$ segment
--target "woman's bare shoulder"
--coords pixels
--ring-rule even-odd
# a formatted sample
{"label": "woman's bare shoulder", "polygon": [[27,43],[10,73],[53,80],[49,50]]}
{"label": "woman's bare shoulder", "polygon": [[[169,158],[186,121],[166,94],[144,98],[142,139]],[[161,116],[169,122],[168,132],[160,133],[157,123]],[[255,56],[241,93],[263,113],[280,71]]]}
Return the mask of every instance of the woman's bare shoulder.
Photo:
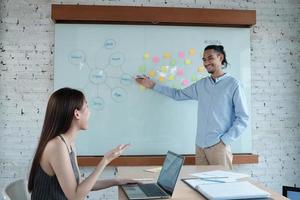
{"label": "woman's bare shoulder", "polygon": [[56,137],[50,140],[47,144],[45,150],[45,152],[52,153],[50,154],[55,153],[62,153],[66,152],[67,154],[67,150],[66,146],[59,136],[56,136]]}

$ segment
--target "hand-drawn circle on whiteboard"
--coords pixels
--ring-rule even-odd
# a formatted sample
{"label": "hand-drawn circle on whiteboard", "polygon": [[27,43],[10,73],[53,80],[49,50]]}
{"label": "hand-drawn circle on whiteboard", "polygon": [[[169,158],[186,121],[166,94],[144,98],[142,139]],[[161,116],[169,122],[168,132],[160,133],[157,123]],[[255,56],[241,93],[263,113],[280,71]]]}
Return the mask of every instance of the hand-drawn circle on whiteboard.
{"label": "hand-drawn circle on whiteboard", "polygon": [[130,85],[132,82],[132,76],[130,74],[124,73],[123,75],[122,73],[120,80],[121,84],[126,85]]}
{"label": "hand-drawn circle on whiteboard", "polygon": [[91,105],[95,110],[99,111],[103,110],[105,104],[103,99],[100,97],[96,97],[92,99],[91,104],[93,105]]}
{"label": "hand-drawn circle on whiteboard", "polygon": [[77,66],[79,65],[83,65],[84,62],[85,64],[85,53],[83,51],[79,50],[74,50],[69,53],[69,58],[68,58],[70,63]]}
{"label": "hand-drawn circle on whiteboard", "polygon": [[113,49],[116,45],[116,41],[112,39],[107,39],[104,43],[104,47],[107,49]]}
{"label": "hand-drawn circle on whiteboard", "polygon": [[118,102],[122,102],[126,100],[127,98],[127,93],[125,89],[118,87],[117,87],[113,89],[112,92],[112,98],[114,101],[120,103]]}
{"label": "hand-drawn circle on whiteboard", "polygon": [[90,72],[89,78],[92,83],[96,84],[100,84],[104,82],[106,78],[106,75],[104,70],[100,68],[94,68],[96,69],[92,69]]}
{"label": "hand-drawn circle on whiteboard", "polygon": [[115,67],[121,66],[124,62],[125,60],[125,58],[123,54],[119,52],[115,52],[117,53],[113,53],[110,57],[110,65],[114,66]]}

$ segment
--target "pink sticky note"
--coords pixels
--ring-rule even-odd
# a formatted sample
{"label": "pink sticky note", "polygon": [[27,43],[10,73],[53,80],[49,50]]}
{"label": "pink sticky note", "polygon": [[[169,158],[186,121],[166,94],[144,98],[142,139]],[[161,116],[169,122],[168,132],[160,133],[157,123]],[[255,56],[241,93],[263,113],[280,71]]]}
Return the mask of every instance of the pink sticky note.
{"label": "pink sticky note", "polygon": [[158,56],[154,56],[152,59],[153,63],[156,64],[159,62],[159,57]]}
{"label": "pink sticky note", "polygon": [[184,74],[184,70],[182,68],[178,68],[177,71],[177,75],[179,76],[183,76]]}
{"label": "pink sticky note", "polygon": [[185,79],[183,80],[181,81],[183,82],[181,82],[183,86],[188,86],[189,84],[189,80]]}
{"label": "pink sticky note", "polygon": [[180,58],[184,58],[184,52],[183,51],[179,51],[178,55]]}

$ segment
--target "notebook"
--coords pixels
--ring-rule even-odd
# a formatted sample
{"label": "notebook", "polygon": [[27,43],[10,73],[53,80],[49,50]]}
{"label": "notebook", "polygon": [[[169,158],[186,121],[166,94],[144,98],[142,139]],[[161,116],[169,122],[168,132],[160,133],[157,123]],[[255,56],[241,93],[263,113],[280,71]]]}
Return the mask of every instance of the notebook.
{"label": "notebook", "polygon": [[208,199],[213,200],[218,200],[239,199],[262,199],[270,197],[270,193],[267,192],[259,188],[247,181],[236,182],[222,183],[201,184],[202,179],[199,179],[199,184],[195,181],[196,179],[194,178],[192,179],[182,179],[184,182],[194,189],[199,192]]}
{"label": "notebook", "polygon": [[141,184],[129,184],[121,186],[126,195],[130,200],[139,199],[160,199],[169,198],[172,196],[177,180],[179,174],[184,161],[184,157],[176,154],[170,151],[168,151],[158,178],[157,183]]}

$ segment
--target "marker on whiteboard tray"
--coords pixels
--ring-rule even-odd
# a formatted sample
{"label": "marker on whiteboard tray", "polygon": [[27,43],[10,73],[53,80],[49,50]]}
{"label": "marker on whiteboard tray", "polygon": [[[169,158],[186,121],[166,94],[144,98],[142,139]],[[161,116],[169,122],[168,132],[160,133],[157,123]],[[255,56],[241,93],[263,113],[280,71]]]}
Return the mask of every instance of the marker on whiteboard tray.
{"label": "marker on whiteboard tray", "polygon": [[150,79],[149,77],[144,74],[142,76],[138,75],[137,74],[136,79],[147,79],[145,78]]}
{"label": "marker on whiteboard tray", "polygon": [[144,79],[145,77],[137,75],[135,78],[136,79]]}

